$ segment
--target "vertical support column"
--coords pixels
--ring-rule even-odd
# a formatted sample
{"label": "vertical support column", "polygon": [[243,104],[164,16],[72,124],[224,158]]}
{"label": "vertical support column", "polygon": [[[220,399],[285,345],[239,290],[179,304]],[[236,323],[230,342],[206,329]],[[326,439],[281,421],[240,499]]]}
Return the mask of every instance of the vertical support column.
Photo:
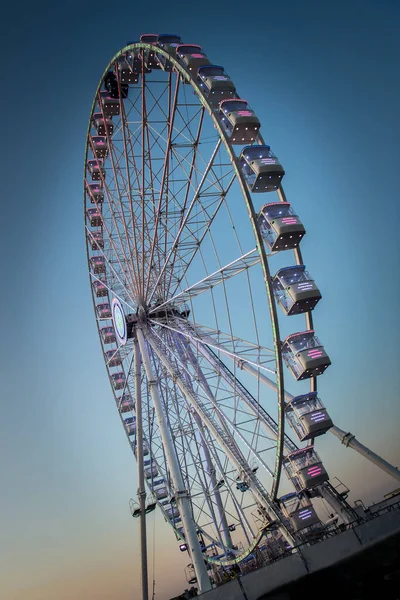
{"label": "vertical support column", "polygon": [[185,538],[197,578],[197,582],[201,593],[211,590],[211,583],[209,579],[197,535],[196,528],[192,515],[191,505],[189,499],[188,491],[186,490],[175,449],[158,388],[158,382],[154,375],[146,342],[142,329],[138,326],[136,330],[137,337],[150,391],[152,398],[161,436],[167,463],[173,483],[176,501],[182,521],[185,533]]}
{"label": "vertical support column", "polygon": [[143,452],[142,404],[141,391],[141,358],[137,339],[135,337],[134,344],[134,367],[135,387],[136,417],[136,426],[137,430],[136,439],[136,454],[138,469],[138,496],[140,512],[140,540],[141,562],[142,596],[142,600],[148,600],[148,581],[147,558],[146,514],[146,493],[144,477]]}

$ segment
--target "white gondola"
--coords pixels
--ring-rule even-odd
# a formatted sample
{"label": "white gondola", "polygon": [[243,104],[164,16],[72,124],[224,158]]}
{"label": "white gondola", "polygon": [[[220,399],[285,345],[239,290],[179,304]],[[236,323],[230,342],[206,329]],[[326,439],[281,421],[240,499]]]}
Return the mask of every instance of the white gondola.
{"label": "white gondola", "polygon": [[266,204],[262,207],[258,216],[258,226],[266,244],[271,251],[279,251],[292,249],[297,247],[305,233],[305,229],[299,218],[294,212],[289,202],[275,202]]}
{"label": "white gondola", "polygon": [[288,336],[282,344],[282,356],[287,366],[292,373],[296,380],[300,380],[320,375],[327,369],[331,362],[322,345],[312,329],[307,331],[295,333]]}
{"label": "white gondola", "polygon": [[164,486],[153,490],[154,495],[156,496],[157,500],[164,500],[168,495],[168,491],[166,487]]}
{"label": "white gondola", "polygon": [[152,487],[153,489],[166,484],[164,478],[159,478],[161,479],[153,480],[152,485]]}
{"label": "white gondola", "polygon": [[[181,44],[181,40],[180,36],[173,34],[159,34],[157,38],[157,46],[164,50],[174,57],[175,57],[177,47]],[[161,67],[164,71],[170,71],[172,67],[171,62],[163,56],[159,55],[156,55],[156,59]]]}
{"label": "white gondola", "polygon": [[289,478],[293,483],[297,491],[311,489],[321,484],[330,478],[313,446],[308,447],[295,451],[285,458],[282,464]]}
{"label": "white gondola", "polygon": [[104,344],[107,344],[112,343],[116,341],[116,337],[114,329],[112,326],[108,326],[100,329],[101,333],[101,334]]}
{"label": "white gondola", "polygon": [[124,424],[126,431],[129,436],[137,434],[136,433],[136,417],[131,417],[124,419]]}
{"label": "white gondola", "polygon": [[[145,49],[141,51],[141,56],[143,57],[145,68],[149,71],[156,69],[161,69],[160,65],[155,57],[155,51],[150,49]],[[157,42],[158,34],[142,34],[140,37],[140,41],[144,43],[151,44],[156,44]]]}
{"label": "white gondola", "polygon": [[101,211],[97,208],[89,208],[91,209],[87,209],[86,214],[91,227],[98,227],[102,225],[102,216]]}
{"label": "white gondola", "polygon": [[[147,440],[143,440],[143,456],[147,456],[149,453],[149,446]],[[137,455],[137,442],[135,441],[133,442],[132,443],[132,448],[134,449],[134,453],[136,457]]]}
{"label": "white gondola", "polygon": [[110,137],[113,133],[114,125],[111,119],[106,117],[100,112],[95,112],[92,116],[92,121],[94,128],[95,126],[96,131],[99,136],[105,136],[108,134]]}
{"label": "white gondola", "polygon": [[285,515],[288,517],[295,532],[303,530],[313,525],[320,524],[320,520],[311,502],[304,496],[295,492],[292,492],[280,498],[279,501]]}
{"label": "white gondola", "polygon": [[104,181],[106,176],[106,172],[103,166],[103,159],[93,159],[87,161],[87,167],[92,180],[93,181]]}
{"label": "white gondola", "polygon": [[[197,76],[199,68],[210,64],[208,57],[204,54],[200,46],[191,44],[182,44],[177,47],[176,52],[176,57],[186,68],[192,75],[195,79]],[[185,83],[189,83],[189,80],[185,79],[184,80]]]}
{"label": "white gondola", "polygon": [[117,372],[119,373],[114,373],[110,375],[110,376],[113,386],[114,389],[117,390],[123,389],[125,386],[126,381],[124,372]]}
{"label": "white gondola", "polygon": [[96,158],[106,158],[108,154],[108,147],[107,138],[104,136],[92,136],[91,140],[92,144],[91,148],[92,148],[93,153]]}
{"label": "white gondola", "polygon": [[118,61],[118,73],[121,84],[137,84],[139,80],[139,76],[141,69],[141,62],[136,55],[132,53],[127,56],[120,57]]}
{"label": "white gondola", "polygon": [[181,521],[181,519],[178,508],[175,506],[171,506],[165,511],[169,518],[174,521],[174,523]]}
{"label": "white gondola", "polygon": [[280,269],[275,275],[273,279],[273,289],[276,300],[286,315],[289,316],[313,310],[318,302],[321,298],[321,293],[313,280],[304,265],[295,265]]}
{"label": "white gondola", "polygon": [[285,413],[289,423],[296,433],[301,442],[324,434],[334,425],[326,409],[319,398],[316,391],[294,397],[286,407]]}
{"label": "white gondola", "polygon": [[100,280],[96,280],[92,282],[93,289],[95,294],[98,298],[102,297],[107,296],[108,292],[107,288],[104,282]]}
{"label": "white gondola", "polygon": [[134,410],[135,406],[135,404],[131,395],[129,394],[124,394],[121,396],[122,397],[117,399],[117,405],[119,408],[120,413],[124,413],[129,412]]}
{"label": "white gondola", "polygon": [[152,477],[156,477],[158,474],[158,469],[156,464],[154,460],[153,460],[148,459],[143,461],[144,467],[144,472],[146,479],[151,479]]}
{"label": "white gondola", "polygon": [[219,116],[224,129],[228,136],[232,144],[236,144],[253,143],[257,136],[261,124],[255,113],[249,106],[246,100],[235,98],[220,101],[219,110]]}
{"label": "white gondola", "polygon": [[105,359],[108,366],[111,367],[119,366],[122,364],[122,360],[121,356],[119,352],[115,350],[110,350],[106,352],[105,353]]}
{"label": "white gondola", "polygon": [[106,268],[105,259],[103,256],[94,256],[90,258],[90,262],[93,273],[96,274],[104,273],[106,272]]}
{"label": "white gondola", "polygon": [[213,107],[216,108],[222,100],[236,96],[235,85],[229,76],[224,72],[224,68],[222,66],[212,65],[207,65],[199,68],[198,71],[198,78],[199,86],[205,96]]}
{"label": "white gondola", "polygon": [[120,113],[120,99],[111,97],[110,93],[106,90],[100,91],[100,100],[103,114],[107,118],[114,116],[118,116]]}
{"label": "white gondola", "polygon": [[104,199],[104,191],[103,191],[101,183],[92,183],[86,185],[86,193],[91,203],[95,203],[99,204],[103,203]]}
{"label": "white gondola", "polygon": [[110,304],[106,303],[102,303],[104,304],[98,304],[96,307],[96,312],[98,317],[101,318],[109,318],[112,316],[111,313],[111,308]]}
{"label": "white gondola", "polygon": [[243,148],[239,158],[239,162],[241,170],[250,191],[256,193],[275,191],[280,185],[285,172],[277,157],[273,153],[268,145],[254,145]]}
{"label": "white gondola", "polygon": [[101,229],[100,231],[96,231],[88,233],[88,236],[92,250],[104,249],[104,240],[103,235]]}

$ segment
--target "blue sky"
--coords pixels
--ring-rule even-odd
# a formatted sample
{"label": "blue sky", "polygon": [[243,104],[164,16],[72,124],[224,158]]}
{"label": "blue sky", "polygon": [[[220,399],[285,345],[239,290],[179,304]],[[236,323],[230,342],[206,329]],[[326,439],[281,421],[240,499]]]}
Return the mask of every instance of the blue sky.
{"label": "blue sky", "polygon": [[[205,0],[196,11],[183,5],[174,11],[157,1],[139,8],[134,2],[115,9],[107,3],[71,3],[65,8],[44,2],[8,7],[2,36],[3,92],[2,261],[3,265],[2,392],[0,434],[2,485],[1,600],[102,599],[127,600],[138,595],[137,525],[129,515],[128,499],[136,494],[135,465],[113,404],[99,348],[88,283],[83,222],[82,187],[84,144],[89,113],[96,86],[106,64],[127,40],[137,39],[142,32],[174,31],[185,41],[201,44],[216,63],[224,66],[261,119],[263,135],[286,167],[285,192],[300,211],[309,232],[302,243],[306,263],[324,293],[315,318],[319,335],[328,349],[333,363],[323,378],[324,401],[337,424],[399,466],[400,458],[399,436],[398,297],[400,292],[398,227],[399,101],[399,8],[396,2],[360,1],[328,3],[309,1],[233,8]],[[397,485],[328,435],[318,445],[329,472],[344,480],[352,490],[352,497],[374,501]],[[155,555],[157,600],[165,600],[184,587],[182,568],[186,560],[160,517],[156,518],[157,544]]]}

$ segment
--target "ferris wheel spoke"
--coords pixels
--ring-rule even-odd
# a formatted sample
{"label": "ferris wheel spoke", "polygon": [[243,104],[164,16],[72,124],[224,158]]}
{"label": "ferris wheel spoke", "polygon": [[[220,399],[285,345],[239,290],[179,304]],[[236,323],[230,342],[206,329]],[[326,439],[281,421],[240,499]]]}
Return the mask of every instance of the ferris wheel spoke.
{"label": "ferris wheel spoke", "polygon": [[[141,269],[141,282],[144,287],[145,275],[145,259],[146,255],[145,240],[145,236],[147,228],[146,217],[145,194],[146,185],[145,184],[145,130],[144,123],[147,118],[146,107],[145,90],[146,88],[144,72],[144,64],[142,63],[141,93],[142,113],[141,143],[141,149],[142,153],[141,160],[141,183],[142,193],[141,200],[142,206],[141,213],[142,217],[141,240],[141,254],[142,258]],[[141,297],[143,294],[143,288],[140,291]]]}
{"label": "ferris wheel spoke", "polygon": [[[144,296],[148,278],[151,277],[153,268],[155,266],[159,269],[161,265],[154,265],[153,263],[155,248],[158,242],[158,224],[159,217],[157,217],[161,211],[160,204],[163,198],[162,166],[157,172],[153,169],[153,165],[151,155],[154,148],[162,152],[164,163],[169,153],[168,146],[168,141],[164,140],[166,144],[166,149],[159,143],[162,138],[162,131],[158,130],[152,131],[150,124],[150,116],[155,107],[161,108],[160,100],[168,89],[168,94],[169,114],[171,111],[171,93],[172,87],[170,74],[167,86],[163,88],[159,97],[157,99],[152,93],[149,97],[153,99],[153,106],[147,111],[145,98],[142,103],[142,179],[146,169],[150,178],[147,184],[152,199],[151,203],[146,202],[152,213],[145,216],[145,195],[142,196],[142,217],[143,221],[142,234],[142,242],[147,237],[146,243],[143,247],[142,260],[142,272],[147,271],[146,281],[143,282],[142,296]],[[159,202],[157,208],[155,198],[155,180],[160,185]],[[148,86],[142,86],[142,96],[145,97],[143,90],[148,90]],[[176,85],[175,95],[178,95],[179,81]],[[146,139],[147,151],[144,153],[144,139]],[[157,253],[157,261],[159,264],[160,253]],[[148,158],[146,163],[145,155]],[[153,225],[149,227],[150,222]]]}
{"label": "ferris wheel spoke", "polygon": [[166,141],[164,161],[163,162],[159,196],[157,208],[155,211],[155,217],[153,235],[153,239],[151,243],[150,252],[149,264],[146,284],[144,290],[144,297],[147,296],[150,280],[155,249],[159,234],[158,229],[163,209],[167,219],[168,213],[168,192],[164,201],[164,190],[167,181],[170,161],[171,143],[174,130],[174,122],[176,109],[178,100],[179,84],[180,80],[176,77],[176,83],[172,101],[171,99],[171,79],[172,75],[171,73],[169,78],[168,109],[167,121],[168,127],[168,136]]}
{"label": "ferris wheel spoke", "polygon": [[149,314],[171,304],[176,304],[185,303],[191,300],[195,297],[203,293],[212,289],[221,283],[238,275],[252,267],[259,264],[260,260],[258,250],[255,248],[202,279],[198,282],[186,288],[186,289],[153,308],[150,309]]}
{"label": "ferris wheel spoke", "polygon": [[[202,131],[205,112],[205,108],[201,107],[192,117],[188,122],[183,119],[183,127],[187,128],[195,119],[198,121],[196,134],[192,135],[188,140],[191,157],[189,171],[186,173],[184,169],[184,177],[180,176],[182,179],[182,187],[178,192],[185,190],[182,202],[175,202],[175,210],[177,217],[171,220],[173,229],[179,221],[181,222],[187,206],[190,191],[193,187],[193,178],[196,174],[195,168],[197,157],[197,150]],[[166,256],[168,251],[168,238],[170,234],[171,226],[166,223],[165,228],[165,234],[163,250],[163,256]],[[163,279],[164,297],[167,295],[166,280],[169,272],[165,270],[165,275]],[[175,128],[175,139],[179,139],[182,134],[182,129]],[[170,174],[171,177],[181,164],[181,160],[177,160],[177,164]],[[177,157],[177,144],[175,143],[173,150],[173,156]],[[172,277],[173,269],[173,265],[169,270]],[[173,199],[177,199],[177,195],[173,193]]]}
{"label": "ferris wheel spoke", "polygon": [[[171,267],[169,270],[169,282],[167,288],[166,297],[175,293],[185,276],[192,262],[199,251],[206,236],[209,232],[212,224],[227,196],[231,187],[235,180],[235,174],[229,176],[233,170],[230,165],[226,164],[222,166],[229,167],[225,177],[231,176],[225,187],[223,187],[220,180],[217,175],[213,172],[215,180],[204,194],[208,201],[204,202],[199,196],[197,212],[192,215],[192,220],[195,220],[197,224],[201,223],[201,228],[196,230],[196,236],[191,229],[187,227],[186,236],[183,236],[179,246],[175,248]],[[181,265],[176,265],[178,258]],[[172,287],[173,280],[175,280],[175,287]]]}
{"label": "ferris wheel spoke", "polygon": [[[190,323],[181,319],[172,321],[173,325],[150,319],[152,324],[181,334],[191,341],[194,346],[203,345],[207,346],[231,358],[240,367],[241,361],[245,361],[254,367],[275,375],[275,369],[266,365],[275,363],[275,361],[272,350],[251,343],[240,338],[236,338],[219,330],[215,330],[195,323]],[[258,362],[248,357],[254,355],[257,357]]]}
{"label": "ferris wheel spoke", "polygon": [[[150,93],[150,89],[146,82],[144,72],[142,72],[141,101],[141,117],[142,121],[140,135],[140,144],[142,152],[141,157],[141,187],[142,191],[141,198],[141,245],[142,251],[141,272],[142,280],[141,297],[144,298],[144,291],[146,284],[146,268],[150,273],[149,256],[152,240],[152,229],[156,211],[154,183],[157,178],[157,176],[152,167],[153,164],[152,153],[155,147],[159,145],[158,137],[153,135],[153,142],[151,139],[149,125],[149,119],[152,112],[155,108],[161,106],[159,100],[165,93],[166,89],[170,90],[170,78],[168,85],[162,87],[161,95],[157,98]],[[147,104],[146,93],[153,102],[148,110]]]}
{"label": "ferris wheel spoke", "polygon": [[209,172],[211,171],[213,164],[215,158],[221,145],[221,140],[219,139],[215,147],[209,162],[204,172],[200,182],[196,189],[192,199],[184,216],[183,217],[177,233],[163,265],[154,285],[153,289],[149,294],[147,301],[149,305],[153,298],[163,277],[166,270],[169,266],[170,261],[178,247],[181,236],[188,222],[192,212],[196,205],[196,203],[199,199],[201,191],[206,181]]}

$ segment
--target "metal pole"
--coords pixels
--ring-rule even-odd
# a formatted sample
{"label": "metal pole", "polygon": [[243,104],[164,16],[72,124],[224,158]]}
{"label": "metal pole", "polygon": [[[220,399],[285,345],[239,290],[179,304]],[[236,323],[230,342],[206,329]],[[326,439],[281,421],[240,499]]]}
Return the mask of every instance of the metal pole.
{"label": "metal pole", "polygon": [[147,558],[146,518],[146,495],[143,460],[143,439],[142,416],[141,379],[141,358],[137,338],[134,341],[134,362],[135,384],[136,432],[136,453],[138,469],[138,494],[140,513],[140,539],[141,561],[142,600],[148,600],[148,581]]}
{"label": "metal pole", "polygon": [[355,450],[373,463],[381,469],[399,481],[400,481],[400,472],[398,468],[392,465],[357,440],[354,435],[347,431],[347,433],[336,426],[333,426],[329,431],[338,438],[339,438],[342,444]]}
{"label": "metal pole", "polygon": [[[240,369],[246,371],[251,374],[257,378],[271,389],[276,392],[278,388],[275,382],[262,373],[246,361],[244,360],[235,361]],[[292,400],[295,396],[291,394],[285,390],[284,393],[285,400],[288,401]]]}
{"label": "metal pole", "polygon": [[202,593],[211,590],[211,583],[208,576],[203,556],[197,535],[195,523],[192,516],[192,511],[188,492],[185,486],[180,468],[173,441],[159,392],[157,379],[154,375],[146,342],[142,329],[137,327],[136,332],[142,358],[144,365],[158,423],[168,467],[170,471],[173,484],[176,501],[182,521],[185,533],[185,538],[195,571],[200,592]]}

